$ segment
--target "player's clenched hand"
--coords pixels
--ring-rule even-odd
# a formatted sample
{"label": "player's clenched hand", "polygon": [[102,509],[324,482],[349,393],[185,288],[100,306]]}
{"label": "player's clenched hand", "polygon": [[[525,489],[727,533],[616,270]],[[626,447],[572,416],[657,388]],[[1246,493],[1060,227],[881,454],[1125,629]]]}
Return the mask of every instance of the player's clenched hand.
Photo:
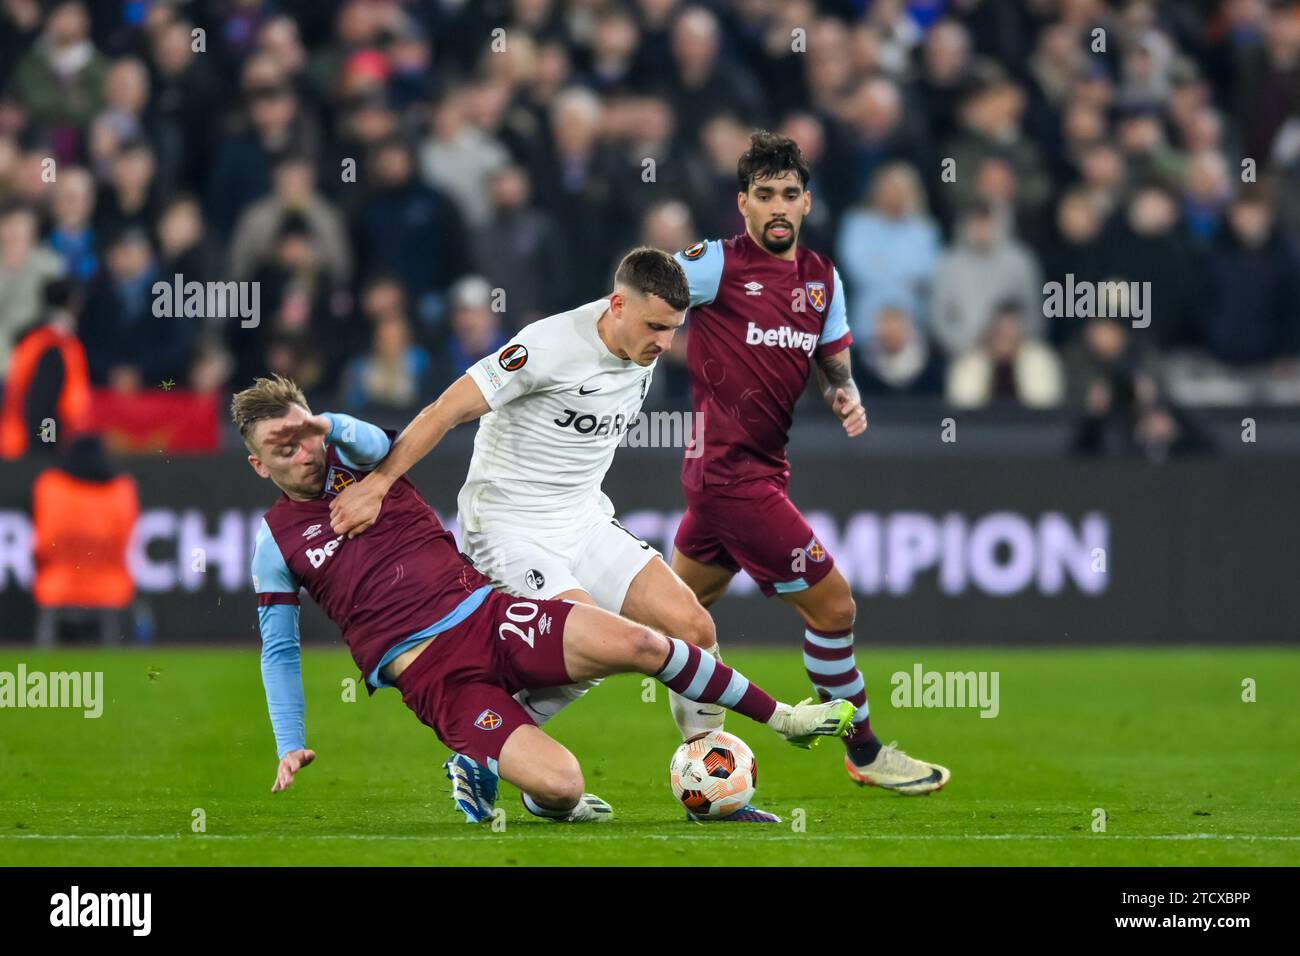
{"label": "player's clenched hand", "polygon": [[849,437],[855,437],[861,434],[866,430],[868,423],[865,407],[858,401],[851,399],[843,388],[836,391],[833,409],[836,415],[842,420],[844,429]]}
{"label": "player's clenched hand", "polygon": [[324,436],[328,434],[331,428],[331,421],[323,415],[307,415],[295,407],[285,415],[283,420],[263,434],[262,441],[269,446],[274,446],[299,443],[314,435]]}
{"label": "player's clenched hand", "polygon": [[330,506],[332,531],[337,535],[345,534],[350,538],[362,533],[374,524],[379,515],[386,489],[373,475],[367,475],[364,479],[349,486],[334,498]]}
{"label": "player's clenched hand", "polygon": [[272,788],[272,793],[284,791],[292,784],[295,774],[300,770],[313,762],[316,756],[314,751],[306,749],[300,749],[287,754],[280,760],[275,782]]}

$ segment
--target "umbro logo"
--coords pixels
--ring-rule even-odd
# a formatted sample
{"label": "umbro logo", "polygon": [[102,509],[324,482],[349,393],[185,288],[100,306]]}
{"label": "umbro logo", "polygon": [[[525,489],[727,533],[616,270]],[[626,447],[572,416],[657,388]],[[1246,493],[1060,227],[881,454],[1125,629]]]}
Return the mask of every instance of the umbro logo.
{"label": "umbro logo", "polygon": [[598,387],[593,387],[589,389],[584,386],[580,386],[578,390],[580,395],[588,395],[599,391],[601,389]]}
{"label": "umbro logo", "polygon": [[321,524],[311,524],[303,533],[303,537],[310,540],[320,534],[322,526]]}
{"label": "umbro logo", "polygon": [[763,289],[763,285],[756,281],[752,281],[745,284],[746,295],[752,296],[756,296],[760,295]]}

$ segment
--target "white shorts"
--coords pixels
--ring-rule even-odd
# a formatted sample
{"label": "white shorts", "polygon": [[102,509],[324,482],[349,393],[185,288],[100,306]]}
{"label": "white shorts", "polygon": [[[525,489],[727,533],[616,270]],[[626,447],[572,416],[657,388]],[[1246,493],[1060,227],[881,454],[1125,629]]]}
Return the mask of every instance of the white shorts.
{"label": "white shorts", "polygon": [[[549,599],[567,590],[580,589],[590,594],[598,606],[619,614],[633,579],[659,552],[635,536],[610,515],[593,512],[563,532],[541,532],[518,526],[505,531],[500,521],[491,521],[492,530],[476,532],[462,530],[462,547],[478,569],[519,596]],[[466,528],[462,515],[461,528]]]}

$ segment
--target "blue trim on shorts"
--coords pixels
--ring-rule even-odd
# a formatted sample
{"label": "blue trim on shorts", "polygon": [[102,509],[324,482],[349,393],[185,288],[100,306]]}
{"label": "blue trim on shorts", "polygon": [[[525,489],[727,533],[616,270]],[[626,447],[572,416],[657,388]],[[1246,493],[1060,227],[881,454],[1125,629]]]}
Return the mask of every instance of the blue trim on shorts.
{"label": "blue trim on shorts", "polygon": [[386,681],[380,676],[382,669],[403,653],[425,640],[462,622],[479,608],[493,589],[492,585],[484,585],[462,600],[448,615],[426,628],[399,641],[385,653],[378,664],[366,679],[374,688],[395,687],[396,685]]}
{"label": "blue trim on shorts", "polygon": [[793,593],[805,590],[810,586],[802,576],[791,581],[785,582],[773,582],[772,586],[777,593]]}

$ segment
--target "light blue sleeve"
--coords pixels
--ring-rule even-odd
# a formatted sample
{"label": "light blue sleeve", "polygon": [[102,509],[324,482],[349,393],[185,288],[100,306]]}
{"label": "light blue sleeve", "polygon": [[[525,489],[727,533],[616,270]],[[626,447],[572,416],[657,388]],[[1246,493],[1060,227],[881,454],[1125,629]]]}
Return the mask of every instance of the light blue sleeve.
{"label": "light blue sleeve", "polygon": [[301,674],[298,590],[299,586],[286,564],[264,519],[257,536],[252,566],[254,591],[259,594],[292,594],[294,603],[258,604],[259,628],[262,641],[261,669],[268,710],[276,741],[277,754],[280,758],[292,751],[305,748],[305,702]]}
{"label": "light blue sleeve", "polygon": [[828,311],[823,328],[823,332],[819,340],[820,345],[832,343],[840,339],[849,332],[843,284],[837,268],[833,268],[833,278],[834,286]]}
{"label": "light blue sleeve", "polygon": [[384,431],[376,425],[358,420],[350,415],[326,412],[324,416],[331,421],[331,429],[324,440],[338,447],[340,460],[350,467],[367,468],[380,462],[388,453],[391,443]]}
{"label": "light blue sleeve", "polygon": [[673,255],[687,275],[690,295],[690,308],[711,303],[716,296],[722,275],[725,257],[725,252],[721,239],[697,243]]}

